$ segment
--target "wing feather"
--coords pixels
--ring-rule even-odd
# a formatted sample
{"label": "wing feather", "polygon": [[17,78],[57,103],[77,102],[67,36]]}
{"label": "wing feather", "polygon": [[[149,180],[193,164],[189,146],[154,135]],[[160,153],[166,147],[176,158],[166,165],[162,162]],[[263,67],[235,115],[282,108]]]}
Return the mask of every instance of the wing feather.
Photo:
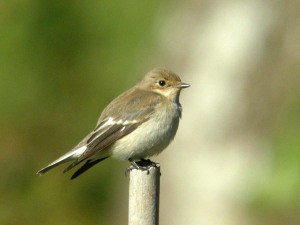
{"label": "wing feather", "polygon": [[[123,110],[118,109],[116,114],[112,117],[113,114],[110,114],[111,108],[109,104],[110,109],[107,111],[109,116],[100,121],[94,130],[88,137],[85,142],[87,147],[83,154],[79,157],[63,171],[65,172],[71,169],[80,163],[86,160],[93,158],[98,152],[102,151],[115,142],[121,138],[129,134],[139,127],[142,124],[148,120],[154,112],[157,105],[160,99],[159,95],[152,96],[152,100],[150,103],[146,101],[145,104],[141,104],[141,108],[137,111],[132,110],[130,106],[134,101],[139,101],[144,95],[139,95],[129,101],[127,105],[123,106]],[[104,109],[104,116],[106,111]],[[154,98],[155,101],[153,101],[153,96]],[[101,116],[103,117],[103,113]]]}

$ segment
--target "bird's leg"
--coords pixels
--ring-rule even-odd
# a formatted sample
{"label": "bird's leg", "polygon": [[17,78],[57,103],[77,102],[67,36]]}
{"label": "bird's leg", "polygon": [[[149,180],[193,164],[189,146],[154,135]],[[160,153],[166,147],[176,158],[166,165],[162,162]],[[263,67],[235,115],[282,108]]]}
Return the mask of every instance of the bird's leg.
{"label": "bird's leg", "polygon": [[136,163],[138,162],[133,161],[135,160],[129,159],[130,162],[132,167],[136,169],[140,169],[140,166]]}
{"label": "bird's leg", "polygon": [[147,159],[141,158],[139,162],[140,162],[140,164],[151,165],[155,165],[157,164],[149,159]]}
{"label": "bird's leg", "polygon": [[147,171],[147,174],[151,173],[149,171],[151,167],[159,167],[159,164],[156,163],[148,159],[141,158],[140,161],[135,161],[130,158],[128,160],[130,161],[131,165],[126,171],[126,174],[133,169],[138,169],[143,171]]}
{"label": "bird's leg", "polygon": [[158,164],[148,159],[141,158],[140,161],[135,161],[131,159],[129,159],[129,160],[134,168],[142,170],[148,170],[151,168],[149,167],[157,166]]}

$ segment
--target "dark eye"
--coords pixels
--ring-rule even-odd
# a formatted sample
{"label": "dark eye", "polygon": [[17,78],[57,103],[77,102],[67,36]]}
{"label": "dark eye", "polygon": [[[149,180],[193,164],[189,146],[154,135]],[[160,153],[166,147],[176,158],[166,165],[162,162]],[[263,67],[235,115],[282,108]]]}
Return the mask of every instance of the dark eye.
{"label": "dark eye", "polygon": [[161,80],[158,82],[161,87],[165,86],[166,84],[167,83],[163,80]]}

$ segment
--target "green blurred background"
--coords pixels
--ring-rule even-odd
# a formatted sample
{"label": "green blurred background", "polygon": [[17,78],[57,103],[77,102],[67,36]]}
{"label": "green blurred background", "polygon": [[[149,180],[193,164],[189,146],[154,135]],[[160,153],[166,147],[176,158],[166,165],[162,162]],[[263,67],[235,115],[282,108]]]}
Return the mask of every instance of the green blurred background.
{"label": "green blurred background", "polygon": [[68,177],[72,174],[62,175],[61,168],[43,177],[35,176],[36,171],[74,146],[93,128],[102,109],[115,96],[135,83],[146,70],[152,67],[155,42],[152,20],[158,8],[159,1],[144,2],[136,1],[125,3],[121,1],[94,1],[86,4],[80,1],[2,1],[0,5],[0,98],[1,128],[0,132],[1,148],[0,166],[2,171],[0,190],[1,201],[0,206],[0,224],[95,224],[100,221],[104,224],[117,224],[112,221],[126,221],[127,191],[127,178],[123,175],[128,163],[117,163],[112,160],[101,165],[97,173],[91,174],[71,183]]}
{"label": "green blurred background", "polygon": [[[0,1],[0,8],[0,167],[0,224],[6,225],[27,224],[127,224],[128,178],[123,174],[129,163],[109,159],[74,181],[69,180],[70,174],[62,174],[62,166],[41,177],[36,176],[35,172],[73,147],[94,127],[101,111],[110,100],[137,82],[145,72],[156,66],[166,66],[181,74],[185,82],[192,84],[192,88],[182,102],[184,109],[184,119],[188,120],[189,114],[196,114],[202,109],[187,103],[202,94],[196,79],[205,80],[210,74],[199,74],[190,64],[204,66],[200,56],[193,53],[198,49],[206,60],[211,50],[205,41],[196,42],[197,37],[204,37],[210,24],[211,12],[216,15],[237,2],[233,1],[214,3],[207,1],[187,1],[179,4],[172,1],[92,1],[87,3],[80,1]],[[233,201],[244,209],[243,213],[235,212],[231,222],[220,221],[216,224],[263,224],[300,224],[300,118],[300,93],[299,2],[287,3],[278,0],[276,5],[271,1],[255,1],[260,7],[271,8],[272,15],[261,20],[272,20],[273,26],[265,25],[261,30],[268,30],[268,34],[263,37],[262,45],[256,46],[261,54],[251,54],[252,59],[259,58],[258,62],[252,60],[245,69],[236,70],[247,75],[242,85],[243,93],[242,115],[236,128],[260,136],[266,144],[265,154],[254,153],[253,161],[262,162],[254,175],[249,174],[245,182],[249,189],[242,189],[247,197]],[[170,197],[167,192],[174,189],[163,180],[161,214],[163,224],[176,224],[176,214],[168,212],[168,205],[175,202],[176,194]],[[203,209],[197,205],[187,205],[179,201],[177,208],[190,206],[195,215]],[[182,127],[180,135],[188,132],[196,123],[192,120]],[[173,154],[178,163],[171,164],[167,171],[174,170],[182,158]],[[195,217],[187,220],[186,224],[200,224],[200,219]],[[172,154],[169,150],[159,161],[163,164]],[[201,147],[188,140],[188,149]],[[167,180],[177,179],[166,172]],[[192,180],[198,177],[187,175],[184,179]],[[209,42],[214,42],[213,36],[208,36]],[[201,135],[202,131],[195,129],[195,133]],[[208,222],[210,217],[205,213],[208,218],[205,224],[215,224]],[[235,79],[228,80],[235,85]],[[191,155],[185,158],[189,163]],[[244,181],[245,177],[236,178]],[[181,213],[181,220],[186,216]],[[238,107],[231,110],[242,110]]]}

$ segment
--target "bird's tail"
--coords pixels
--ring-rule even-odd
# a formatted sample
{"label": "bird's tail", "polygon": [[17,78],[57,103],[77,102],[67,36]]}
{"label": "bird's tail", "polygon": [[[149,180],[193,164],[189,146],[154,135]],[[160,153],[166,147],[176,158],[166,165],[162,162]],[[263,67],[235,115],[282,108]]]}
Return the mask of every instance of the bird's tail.
{"label": "bird's tail", "polygon": [[42,175],[53,168],[61,164],[72,160],[76,158],[80,155],[86,150],[86,146],[81,146],[83,147],[73,149],[62,156],[48,165],[37,172],[38,175]]}
{"label": "bird's tail", "polygon": [[86,161],[87,162],[72,175],[71,180],[75,179],[77,177],[83,173],[87,170],[89,169],[98,163],[108,158],[110,156],[94,160],[90,160]]}

